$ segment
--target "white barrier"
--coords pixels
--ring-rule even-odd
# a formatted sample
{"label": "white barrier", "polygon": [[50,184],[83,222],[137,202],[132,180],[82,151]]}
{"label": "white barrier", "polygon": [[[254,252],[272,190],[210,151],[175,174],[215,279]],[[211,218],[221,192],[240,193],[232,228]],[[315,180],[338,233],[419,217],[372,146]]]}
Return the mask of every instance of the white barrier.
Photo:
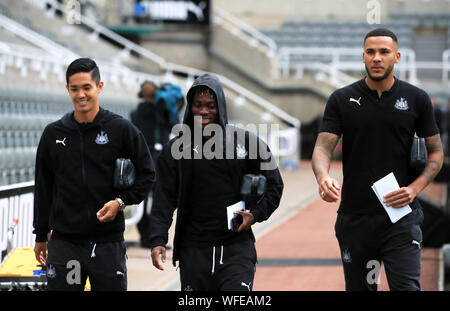
{"label": "white barrier", "polygon": [[[34,245],[35,235],[32,233],[33,229],[32,225],[33,219],[33,197],[34,182],[28,182],[0,187],[0,260],[9,251],[8,247],[31,247]],[[15,218],[18,224],[14,226],[14,234],[12,240],[8,241],[8,229],[13,226]],[[9,241],[12,244],[8,246]]]}
{"label": "white barrier", "polygon": [[144,201],[137,205],[128,206],[127,208],[130,209],[130,217],[125,219],[125,226],[128,227],[136,225],[139,222],[143,215],[144,211]]}
{"label": "white barrier", "polygon": [[300,147],[300,134],[298,128],[289,128],[278,131],[278,135],[270,135],[269,142],[269,146],[277,146],[277,149],[272,151],[279,160],[279,166],[282,171],[288,170],[292,170],[294,171],[298,169],[298,155],[301,154]]}
{"label": "white barrier", "polygon": [[[33,218],[34,196],[34,181],[16,184],[0,187],[0,262],[10,249],[16,247],[34,247],[35,235],[33,232]],[[144,210],[142,201],[140,204],[126,207],[131,211],[125,215],[129,215],[125,220],[126,227],[135,225],[140,221]],[[14,234],[12,240],[8,241],[8,230],[14,223],[15,219],[19,220],[14,228]],[[11,245],[7,245],[10,241]]]}

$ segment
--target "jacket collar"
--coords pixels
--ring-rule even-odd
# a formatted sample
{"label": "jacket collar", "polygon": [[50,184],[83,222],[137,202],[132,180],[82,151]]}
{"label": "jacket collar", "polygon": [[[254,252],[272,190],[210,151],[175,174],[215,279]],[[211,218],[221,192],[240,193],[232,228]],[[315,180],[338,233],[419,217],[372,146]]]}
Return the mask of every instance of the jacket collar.
{"label": "jacket collar", "polygon": [[[107,122],[113,119],[121,117],[101,107],[99,107],[99,111],[92,122],[85,124],[87,128],[100,126],[101,127]],[[63,125],[68,128],[77,130],[79,127],[79,123],[75,120],[74,115],[74,111],[67,113],[63,116],[61,120]]]}

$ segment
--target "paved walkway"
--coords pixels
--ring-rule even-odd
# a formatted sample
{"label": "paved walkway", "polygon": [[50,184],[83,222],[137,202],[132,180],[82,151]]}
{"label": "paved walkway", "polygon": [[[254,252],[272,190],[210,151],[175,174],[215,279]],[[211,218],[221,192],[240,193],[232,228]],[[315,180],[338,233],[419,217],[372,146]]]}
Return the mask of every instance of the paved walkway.
{"label": "paved walkway", "polygon": [[[345,286],[339,248],[334,231],[337,204],[326,204],[321,199],[317,199],[302,210],[297,213],[290,219],[257,241],[258,255],[260,259],[257,267],[254,290],[289,291],[340,291],[345,290]],[[421,284],[423,290],[438,290],[439,264],[439,249],[424,248],[422,255],[422,265]],[[387,282],[383,269],[380,280],[379,290],[388,290]]]}
{"label": "paved walkway", "polygon": [[[280,206],[268,221],[254,225],[254,230],[257,240],[256,244],[259,262],[256,271],[254,291],[341,291],[345,289],[344,279],[338,244],[334,232],[334,224],[336,219],[338,204],[332,204],[324,202],[318,197],[316,184],[310,162],[302,162],[298,171],[294,172],[283,172],[283,179],[285,183],[285,188]],[[168,251],[168,256],[164,271],[159,271],[151,265],[150,251],[136,247],[129,247],[127,251],[128,257],[128,290],[176,291],[180,290],[179,279],[179,272],[171,264],[171,250]],[[438,290],[439,266],[439,250],[424,248],[422,259],[422,290]],[[441,186],[433,185],[426,190],[430,197],[439,201],[444,194]],[[331,170],[331,175],[341,181],[341,164],[333,163]],[[125,236],[127,241],[138,241],[138,235],[134,227],[128,229]],[[380,280],[379,290],[389,290],[383,269]],[[173,239],[173,226],[168,237]]]}

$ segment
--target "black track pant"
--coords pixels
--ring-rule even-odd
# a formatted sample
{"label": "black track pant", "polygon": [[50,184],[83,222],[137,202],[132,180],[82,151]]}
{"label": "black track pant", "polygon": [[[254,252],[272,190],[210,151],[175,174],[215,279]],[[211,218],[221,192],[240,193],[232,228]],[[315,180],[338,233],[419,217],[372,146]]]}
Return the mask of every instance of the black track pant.
{"label": "black track pant", "polygon": [[124,241],[117,242],[95,243],[74,243],[62,240],[52,239],[48,243],[48,258],[46,263],[47,269],[47,289],[51,291],[55,290],[60,291],[80,291],[84,290],[87,277],[89,276],[92,291],[126,291],[127,287],[126,250]]}
{"label": "black track pant", "polygon": [[377,290],[380,264],[383,263],[390,290],[409,291],[420,291],[421,254],[422,234],[420,226],[423,221],[423,212],[419,207],[395,223],[391,223],[387,215],[361,215],[338,213],[335,229],[340,248],[346,283],[346,290],[350,291]]}
{"label": "black track pant", "polygon": [[199,248],[188,247],[180,249],[180,268],[181,290],[184,291],[251,291],[253,287],[253,283],[257,258],[254,242],[250,240],[243,241],[228,245],[221,245],[213,247]]}

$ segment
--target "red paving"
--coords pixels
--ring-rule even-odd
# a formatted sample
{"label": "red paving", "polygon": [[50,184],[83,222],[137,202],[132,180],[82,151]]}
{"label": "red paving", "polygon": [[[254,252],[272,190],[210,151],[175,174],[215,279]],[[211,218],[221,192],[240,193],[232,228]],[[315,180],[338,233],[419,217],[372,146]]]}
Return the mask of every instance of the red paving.
{"label": "red paving", "polygon": [[[338,203],[330,204],[317,199],[292,217],[259,239],[256,244],[258,257],[261,262],[265,259],[305,259],[309,258],[322,259],[340,259],[340,253],[334,230],[334,226],[337,214]],[[345,291],[345,286],[342,266],[338,264],[333,265],[315,266],[296,265],[278,266],[274,267],[262,265],[257,265],[254,287],[254,291]],[[421,285],[423,291],[438,290],[439,262],[439,249],[425,248],[422,254],[422,264]],[[389,290],[383,268],[378,290]]]}

